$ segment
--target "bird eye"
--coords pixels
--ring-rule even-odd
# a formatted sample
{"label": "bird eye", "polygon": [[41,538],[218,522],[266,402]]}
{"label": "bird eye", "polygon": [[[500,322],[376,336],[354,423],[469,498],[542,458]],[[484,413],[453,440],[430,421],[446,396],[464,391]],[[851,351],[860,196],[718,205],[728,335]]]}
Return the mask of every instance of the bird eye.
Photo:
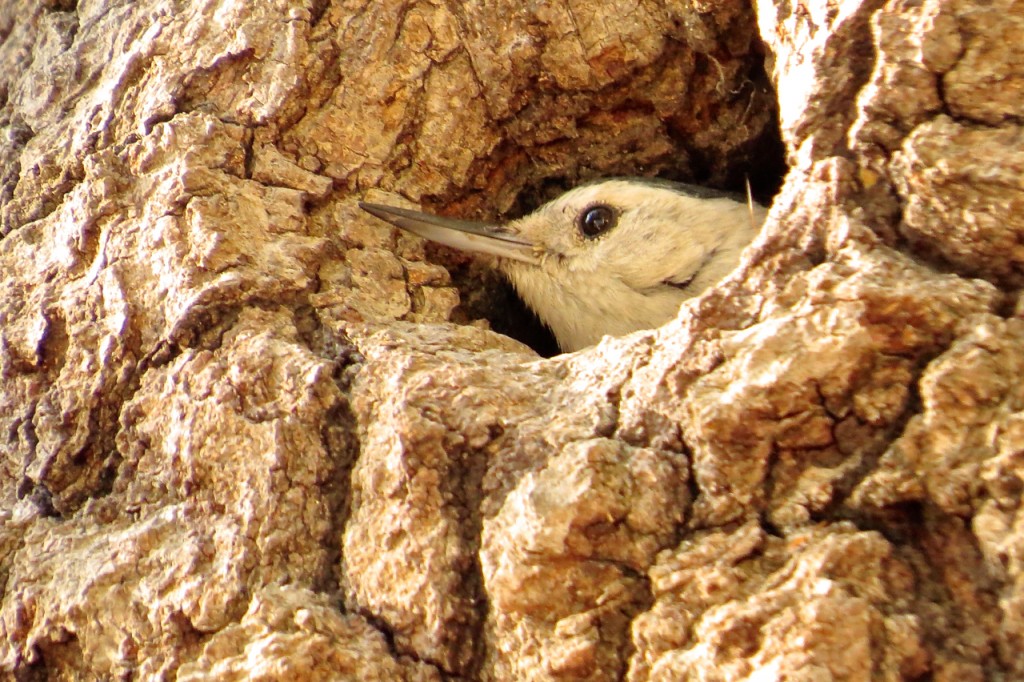
{"label": "bird eye", "polygon": [[584,237],[589,239],[597,237],[614,227],[617,222],[617,214],[615,210],[606,205],[594,205],[583,210],[580,214],[577,221],[580,232]]}

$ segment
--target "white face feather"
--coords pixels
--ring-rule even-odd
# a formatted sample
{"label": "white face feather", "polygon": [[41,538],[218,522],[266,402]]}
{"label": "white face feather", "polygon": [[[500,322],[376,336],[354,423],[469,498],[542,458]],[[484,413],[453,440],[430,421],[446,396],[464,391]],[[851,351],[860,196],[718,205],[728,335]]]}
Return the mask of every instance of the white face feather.
{"label": "white face feather", "polygon": [[[505,228],[533,243],[542,257],[539,267],[501,259],[497,266],[508,275],[523,298],[552,329],[563,350],[570,351],[596,343],[604,334],[618,335],[641,329],[657,327],[674,317],[683,301],[700,293],[734,268],[740,253],[760,228],[767,210],[722,196],[691,196],[675,189],[628,180],[612,180],[578,187]],[[609,206],[618,218],[613,227],[595,237],[584,237],[578,224],[582,213],[597,205]]]}

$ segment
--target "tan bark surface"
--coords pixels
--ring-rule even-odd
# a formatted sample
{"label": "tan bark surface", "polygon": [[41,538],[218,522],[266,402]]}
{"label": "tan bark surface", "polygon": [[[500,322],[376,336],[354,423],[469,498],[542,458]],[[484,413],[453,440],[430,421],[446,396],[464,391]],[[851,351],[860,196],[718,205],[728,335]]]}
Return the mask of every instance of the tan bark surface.
{"label": "tan bark surface", "polygon": [[[0,0],[0,671],[10,679],[723,680],[1012,679],[1024,676],[1024,310],[1018,296],[1024,276],[1024,4],[1018,0],[757,2],[386,2]],[[355,207],[363,197],[475,218],[519,213],[580,180],[614,174],[663,175],[737,188],[748,173],[758,188],[771,188],[778,134],[790,167],[764,230],[735,272],[664,327],[550,359],[465,317],[499,299],[451,275],[466,259],[385,227]]]}

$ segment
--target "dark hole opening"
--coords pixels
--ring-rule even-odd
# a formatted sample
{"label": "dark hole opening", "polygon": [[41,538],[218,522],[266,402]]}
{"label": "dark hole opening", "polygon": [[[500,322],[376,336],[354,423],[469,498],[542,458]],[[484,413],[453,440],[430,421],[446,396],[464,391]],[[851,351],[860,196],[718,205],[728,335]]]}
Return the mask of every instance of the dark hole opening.
{"label": "dark hole opening", "polygon": [[448,267],[454,284],[459,291],[461,302],[452,320],[463,324],[480,319],[486,319],[493,331],[510,337],[527,345],[544,358],[555,356],[560,352],[552,333],[522,301],[506,278],[489,267],[473,262]]}
{"label": "dark hole opening", "polygon": [[[742,195],[746,195],[748,184],[754,201],[768,206],[781,188],[788,168],[776,110],[772,112],[772,121],[759,136],[732,148],[724,158],[711,157],[691,147],[684,131],[680,131],[676,143],[686,159],[685,165],[674,167],[671,158],[653,168],[632,162],[627,154],[615,170],[590,168],[585,158],[556,175],[535,179],[520,190],[514,203],[505,217],[512,218],[528,214],[544,203],[586,181],[614,176],[652,176],[720,189]],[[552,334],[519,298],[510,283],[500,274],[480,264],[465,260],[454,263],[445,258],[462,301],[455,315],[456,321],[467,322],[482,318],[488,320],[493,330],[525,343],[543,357],[557,355],[559,350]],[[770,93],[772,86],[762,63],[754,62],[746,86]]]}

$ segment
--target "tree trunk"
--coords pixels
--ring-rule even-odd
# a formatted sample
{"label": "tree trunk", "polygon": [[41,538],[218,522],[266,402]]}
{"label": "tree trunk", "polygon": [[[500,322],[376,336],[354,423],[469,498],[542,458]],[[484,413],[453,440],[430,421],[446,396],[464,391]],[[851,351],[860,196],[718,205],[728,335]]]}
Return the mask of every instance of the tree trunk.
{"label": "tree trunk", "polygon": [[[1024,280],[1024,3],[1005,0],[660,3],[652,1],[297,2],[0,0],[0,555],[0,666],[12,679],[295,679],[463,680],[1008,679],[1024,676],[1024,308],[1017,297]],[[361,198],[474,219],[516,216],[580,181],[608,175],[657,175],[742,191],[745,177],[773,205],[766,225],[736,271],[662,327],[545,360],[526,344],[489,330],[484,319],[539,348],[526,314],[501,310],[509,293],[461,254],[425,245],[357,210]]]}

